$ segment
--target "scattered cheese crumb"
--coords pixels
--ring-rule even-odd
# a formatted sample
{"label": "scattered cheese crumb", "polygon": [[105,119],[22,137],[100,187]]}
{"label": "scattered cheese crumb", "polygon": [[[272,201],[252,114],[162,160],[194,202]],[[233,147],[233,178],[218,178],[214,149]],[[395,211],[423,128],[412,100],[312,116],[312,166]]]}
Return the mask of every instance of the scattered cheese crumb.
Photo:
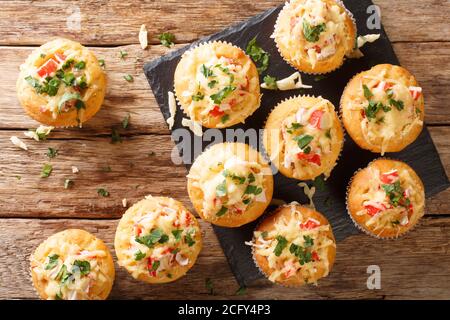
{"label": "scattered cheese crumb", "polygon": [[349,54],[346,56],[349,58],[360,58],[364,56],[364,55],[360,49],[362,47],[367,43],[372,43],[380,38],[380,34],[370,34],[363,36],[359,36],[357,39],[357,48]]}
{"label": "scattered cheese crumb", "polygon": [[175,96],[173,92],[169,91],[168,94],[168,99],[170,116],[167,120],[168,126],[169,124],[169,129],[173,129],[172,128],[174,124],[174,120],[177,109],[176,107],[176,103]]}
{"label": "scattered cheese crumb", "polygon": [[298,184],[299,187],[303,187],[304,192],[305,194],[308,198],[310,202],[309,205],[310,208],[315,210],[315,206],[313,202],[313,197],[315,193],[316,189],[313,185],[311,188],[306,184],[307,183],[302,182]]}
{"label": "scattered cheese crumb", "polygon": [[24,150],[28,150],[28,148],[27,146],[22,140],[15,136],[12,136],[10,139],[13,144],[18,147]]}
{"label": "scattered cheese crumb", "polygon": [[123,207],[127,207],[127,200],[125,197],[123,200],[122,198],[122,203]]}
{"label": "scattered cheese crumb", "polygon": [[24,135],[27,137],[35,140],[38,141],[44,140],[50,133],[54,128],[53,126],[45,126],[41,125],[35,130],[31,130],[24,132]]}
{"label": "scattered cheese crumb", "polygon": [[182,125],[188,127],[196,136],[200,136],[201,137],[203,135],[201,123],[197,122],[190,119],[184,118],[182,120]]}
{"label": "scattered cheese crumb", "polygon": [[72,166],[71,169],[72,169],[72,173],[74,173],[74,174],[79,172],[79,170],[76,166]]}
{"label": "scattered cheese crumb", "polygon": [[139,40],[141,47],[143,50],[147,48],[148,44],[148,38],[147,34],[148,34],[145,24],[143,24],[140,29],[139,36]]}
{"label": "scattered cheese crumb", "polygon": [[[283,79],[276,81],[277,87],[278,89],[283,91],[304,88],[312,88],[312,86],[308,85],[304,85],[302,82],[301,75],[299,72],[295,72],[290,76],[284,79]],[[266,83],[261,83],[261,87],[265,89],[273,89],[268,87]]]}

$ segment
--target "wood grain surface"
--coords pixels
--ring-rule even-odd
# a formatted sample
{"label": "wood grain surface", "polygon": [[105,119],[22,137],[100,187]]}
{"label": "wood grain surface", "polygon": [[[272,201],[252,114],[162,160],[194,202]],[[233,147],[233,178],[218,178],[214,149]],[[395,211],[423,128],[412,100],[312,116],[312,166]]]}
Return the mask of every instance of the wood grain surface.
{"label": "wood grain surface", "polygon": [[[73,1],[51,0],[35,1],[7,0],[1,2],[0,17],[0,133],[0,231],[3,239],[0,243],[0,299],[37,299],[29,277],[29,255],[40,242],[53,233],[71,227],[86,229],[106,241],[111,249],[117,220],[123,213],[122,199],[127,198],[129,205],[149,194],[173,196],[191,208],[186,189],[185,168],[172,162],[180,160],[172,152],[175,146],[142,71],[142,64],[172,50],[158,45],[157,34],[168,31],[176,35],[176,48],[282,3],[277,0],[217,0],[214,5],[204,0],[134,1]],[[175,283],[161,286],[152,286],[139,283],[116,265],[118,275],[110,298],[143,299],[228,299],[232,298],[277,299],[373,298],[378,299],[437,298],[450,299],[450,232],[450,189],[428,199],[426,216],[419,227],[399,241],[378,241],[365,235],[353,236],[339,243],[337,259],[333,272],[316,287],[289,289],[272,285],[263,279],[248,289],[244,296],[236,296],[237,285],[210,225],[201,221],[206,245],[197,263],[187,276]],[[98,57],[105,59],[108,79],[108,89],[103,109],[82,128],[56,129],[47,141],[37,142],[24,137],[23,132],[39,125],[24,113],[16,98],[15,85],[19,66],[34,48],[58,35],[75,39],[91,47]],[[383,23],[402,65],[415,74],[424,90],[426,102],[426,121],[448,175],[450,171],[450,92],[450,27],[448,20],[450,0],[397,1],[374,0],[381,8]],[[367,290],[368,265],[380,265],[382,273],[382,290]],[[138,44],[138,30],[143,22],[147,25],[151,46],[143,51]],[[29,151],[20,150],[8,140],[13,134],[21,138],[29,145]],[[49,178],[39,178],[44,163],[51,163],[54,169]],[[81,16],[81,29],[74,28],[70,18],[79,9]],[[119,128],[123,142],[111,144],[112,128]],[[49,160],[45,155],[49,147],[58,149],[58,157]],[[209,295],[204,283],[210,277],[214,284],[214,296]],[[129,113],[131,117],[129,129],[120,129],[121,121]],[[110,193],[110,197],[99,197],[97,188],[106,188]],[[75,181],[72,188],[64,189],[65,178]],[[126,74],[132,74],[135,82],[129,83],[122,78]],[[124,61],[118,57],[121,50],[129,52]],[[80,173],[72,174],[71,166],[79,167]]]}

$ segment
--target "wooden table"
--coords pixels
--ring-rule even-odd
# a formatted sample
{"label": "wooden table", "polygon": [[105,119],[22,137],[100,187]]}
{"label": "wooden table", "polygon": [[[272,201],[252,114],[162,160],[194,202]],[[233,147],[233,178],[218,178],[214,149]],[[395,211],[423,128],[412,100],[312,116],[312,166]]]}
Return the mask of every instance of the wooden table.
{"label": "wooden table", "polygon": [[[191,208],[186,190],[185,167],[173,165],[170,156],[174,145],[142,71],[143,63],[170,51],[160,45],[155,35],[168,31],[176,35],[177,48],[282,3],[284,0],[218,0],[213,4],[206,0],[126,1],[70,1],[54,0],[34,1],[4,0],[0,8],[0,192],[0,233],[0,298],[36,299],[29,275],[29,256],[36,246],[48,236],[66,228],[83,228],[105,240],[111,249],[116,225],[123,212],[122,199],[127,198],[129,203],[134,203],[148,194],[173,196]],[[117,275],[111,298],[148,299],[265,298],[269,299],[374,298],[379,299],[412,298],[450,298],[450,189],[428,200],[426,215],[418,228],[399,241],[377,241],[363,234],[351,237],[338,244],[338,256],[333,272],[316,287],[289,289],[272,285],[263,280],[248,288],[244,296],[236,296],[237,285],[210,225],[201,221],[206,245],[193,269],[182,279],[172,284],[153,286],[134,281],[125,271],[116,265]],[[23,131],[39,126],[24,113],[16,98],[15,85],[19,67],[33,48],[57,36],[72,38],[92,48],[99,58],[105,59],[108,78],[108,90],[102,110],[81,129],[56,130],[46,142],[27,141],[29,152],[14,147],[8,139],[13,135],[23,137]],[[448,173],[450,169],[450,47],[449,0],[398,1],[376,0],[382,11],[384,25],[402,64],[414,73],[424,89],[426,101],[426,122]],[[382,271],[381,290],[368,290],[366,286],[368,265],[379,265]],[[123,143],[111,144],[111,129],[120,126],[122,120],[130,112],[130,128],[121,132]],[[147,24],[151,46],[145,51],[139,47],[138,34],[141,24]],[[81,30],[68,29],[67,18],[78,11],[82,14]],[[55,170],[48,179],[39,178],[42,165],[51,162]],[[50,161],[45,155],[48,147],[58,148],[60,154]],[[210,296],[204,282],[209,277],[214,285],[214,296]],[[105,198],[97,196],[97,189],[102,187],[110,191],[110,197]],[[73,189],[64,189],[65,178],[74,180]],[[134,76],[134,83],[124,82],[123,75],[128,73]],[[120,49],[129,53],[123,61],[119,57]],[[79,167],[80,173],[72,174],[71,166]],[[109,165],[112,171],[104,170]]]}

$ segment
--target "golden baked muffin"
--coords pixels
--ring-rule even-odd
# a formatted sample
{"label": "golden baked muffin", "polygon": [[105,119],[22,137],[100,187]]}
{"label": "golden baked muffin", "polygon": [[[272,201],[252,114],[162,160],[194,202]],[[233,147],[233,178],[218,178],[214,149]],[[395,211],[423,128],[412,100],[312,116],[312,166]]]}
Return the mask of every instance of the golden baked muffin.
{"label": "golden baked muffin", "polygon": [[269,115],[264,129],[263,142],[271,161],[284,176],[301,180],[310,180],[322,174],[328,177],[336,164],[343,146],[344,139],[341,125],[332,103],[322,97],[304,96],[297,96],[281,102]]}
{"label": "golden baked muffin", "polygon": [[57,300],[103,300],[107,298],[112,288],[115,276],[114,262],[107,246],[98,238],[86,231],[77,229],[68,229],[51,236],[39,245],[30,258],[32,281],[38,293],[42,299]]}
{"label": "golden baked muffin", "polygon": [[202,247],[202,239],[199,225],[195,217],[179,202],[171,198],[146,196],[146,198],[138,202],[128,209],[121,219],[117,228],[114,243],[119,265],[125,268],[134,278],[151,284],[172,282],[185,275],[194,264]]}
{"label": "golden baked muffin", "polygon": [[31,117],[43,124],[58,127],[67,127],[80,125],[95,115],[102,105],[106,90],[106,77],[94,54],[77,42],[61,38],[49,42],[34,50],[27,59],[20,67],[20,72],[17,84],[18,99],[25,110]]}
{"label": "golden baked muffin", "polygon": [[242,122],[260,106],[260,97],[259,76],[256,66],[243,50],[225,42],[212,42],[202,44],[184,53],[175,71],[174,85],[176,97],[185,113],[193,120],[201,123],[205,128],[222,128],[229,127]]}
{"label": "golden baked muffin", "polygon": [[379,159],[372,162],[365,168],[357,172],[354,176],[349,186],[347,197],[347,206],[349,214],[357,226],[368,234],[381,238],[396,238],[404,234],[414,227],[424,214],[425,198],[424,187],[421,180],[412,168],[400,161],[384,159]]}
{"label": "golden baked muffin", "polygon": [[345,56],[353,52],[357,35],[355,23],[351,14],[344,6],[341,1],[329,0],[292,0],[287,3],[279,14],[275,27],[273,37],[281,55],[289,64],[303,72],[315,74],[321,74],[330,72],[340,67],[345,60]]}
{"label": "golden baked muffin", "polygon": [[336,245],[331,226],[325,217],[317,211],[302,206],[295,202],[279,208],[256,228],[253,241],[247,244],[252,245],[253,257],[258,267],[270,281],[286,286],[300,286],[306,284],[316,284],[319,279],[328,275],[334,263],[336,254]]}
{"label": "golden baked muffin", "polygon": [[397,152],[402,150],[416,139],[423,128],[424,110],[424,102],[422,91],[413,75],[402,67],[388,64],[381,64],[357,75],[349,82],[344,91],[341,100],[341,112],[344,125],[351,138],[362,148],[376,153]]}
{"label": "golden baked muffin", "polygon": [[262,215],[271,201],[273,192],[273,176],[269,165],[258,152],[245,143],[220,143],[209,148],[196,159],[191,168],[188,175],[188,193],[195,209],[203,219],[217,225],[227,227],[238,227],[253,221]]}

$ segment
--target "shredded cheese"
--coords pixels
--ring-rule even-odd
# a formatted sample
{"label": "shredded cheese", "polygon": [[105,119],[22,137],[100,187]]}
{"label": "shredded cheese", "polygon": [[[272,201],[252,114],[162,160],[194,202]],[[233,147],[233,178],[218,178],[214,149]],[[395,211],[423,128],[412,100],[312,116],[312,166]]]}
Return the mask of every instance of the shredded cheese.
{"label": "shredded cheese", "polygon": [[177,109],[177,106],[175,96],[173,92],[169,91],[168,94],[168,104],[170,116],[167,120],[166,122],[168,123],[169,127],[171,130],[174,124],[174,121]]}
{"label": "shredded cheese", "polygon": [[[295,72],[290,76],[286,78],[276,81],[277,87],[277,89],[284,91],[297,89],[304,88],[312,88],[312,86],[303,84],[302,81],[300,72]],[[270,89],[274,90],[274,89],[270,87],[265,83],[261,83],[261,87],[265,89]]]}
{"label": "shredded cheese", "polygon": [[147,48],[148,44],[148,33],[145,24],[142,24],[140,28],[139,35],[139,40],[141,48],[144,50]]}
{"label": "shredded cheese", "polygon": [[28,150],[28,148],[26,144],[20,139],[16,136],[11,136],[10,141],[16,146],[24,150]]}
{"label": "shredded cheese", "polygon": [[187,118],[183,118],[182,121],[182,125],[189,128],[195,135],[200,137],[203,135],[202,128],[201,124],[198,122]]}

